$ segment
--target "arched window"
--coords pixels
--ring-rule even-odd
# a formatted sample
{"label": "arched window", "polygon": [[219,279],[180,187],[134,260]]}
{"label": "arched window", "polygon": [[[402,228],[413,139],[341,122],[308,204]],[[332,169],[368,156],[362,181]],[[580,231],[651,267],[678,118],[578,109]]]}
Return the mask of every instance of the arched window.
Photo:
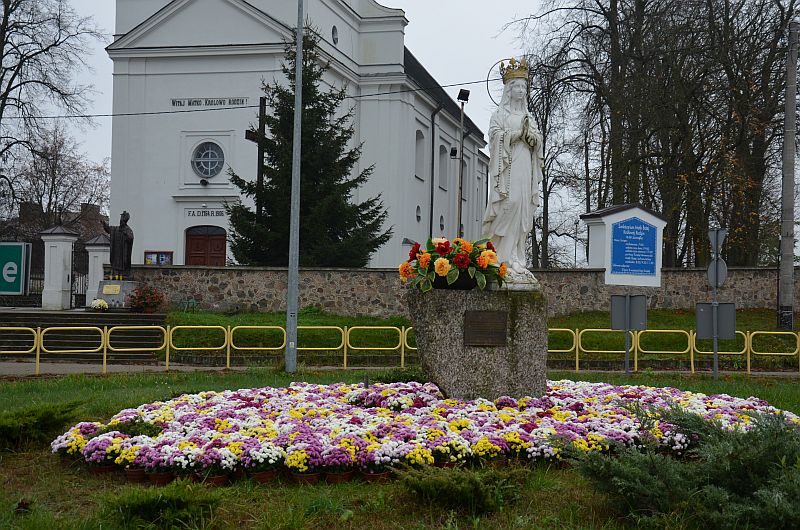
{"label": "arched window", "polygon": [[438,184],[440,188],[446,191],[448,188],[448,183],[449,177],[448,172],[449,158],[449,154],[448,149],[445,145],[440,145],[439,152],[439,180]]}
{"label": "arched window", "polygon": [[425,169],[425,138],[423,133],[420,129],[416,131],[415,148],[415,177],[420,180],[424,181]]}

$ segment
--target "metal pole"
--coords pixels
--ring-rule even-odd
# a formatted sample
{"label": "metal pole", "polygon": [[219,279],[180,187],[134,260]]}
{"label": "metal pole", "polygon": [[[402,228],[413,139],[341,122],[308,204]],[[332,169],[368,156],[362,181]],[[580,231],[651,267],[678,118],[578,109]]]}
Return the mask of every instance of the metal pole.
{"label": "metal pole", "polygon": [[300,190],[302,105],[303,69],[303,33],[304,17],[303,0],[298,0],[298,15],[296,33],[295,103],[292,163],[289,258],[287,296],[287,344],[285,352],[285,369],[287,373],[295,373],[297,364],[297,331],[299,268],[299,224]]}
{"label": "metal pole", "polygon": [[719,377],[718,368],[718,336],[719,332],[718,325],[718,310],[719,304],[717,298],[717,288],[719,284],[719,236],[720,228],[714,228],[714,240],[713,244],[714,252],[714,279],[712,289],[712,322],[713,344],[713,376],[716,381]]}
{"label": "metal pole", "polygon": [[793,330],[794,287],[794,254],[795,240],[794,236],[795,184],[795,159],[797,74],[798,46],[798,37],[800,33],[800,22],[792,21],[789,28],[789,50],[787,58],[785,117],[783,152],[782,202],[781,225],[778,326],[782,329]]}
{"label": "metal pole", "polygon": [[259,125],[257,143],[258,154],[257,177],[256,206],[256,217],[257,223],[261,224],[263,208],[262,199],[264,176],[263,170],[264,160],[264,140],[266,129],[266,106],[267,104],[266,97],[261,96],[259,103]]}
{"label": "metal pole", "polygon": [[577,268],[577,254],[578,238],[578,234],[579,222],[577,219],[574,224],[575,224],[575,231],[574,252],[574,268]]}
{"label": "metal pole", "polygon": [[460,156],[459,175],[459,182],[458,205],[457,211],[458,213],[458,223],[457,230],[458,236],[463,238],[464,235],[462,219],[463,199],[463,180],[464,158],[463,147],[464,149],[464,110],[465,102],[462,100],[461,105],[460,130],[459,128],[460,142],[459,152]]}
{"label": "metal pole", "polygon": [[631,308],[631,295],[626,293],[625,306],[625,373],[630,375],[630,336],[631,318],[630,314]]}

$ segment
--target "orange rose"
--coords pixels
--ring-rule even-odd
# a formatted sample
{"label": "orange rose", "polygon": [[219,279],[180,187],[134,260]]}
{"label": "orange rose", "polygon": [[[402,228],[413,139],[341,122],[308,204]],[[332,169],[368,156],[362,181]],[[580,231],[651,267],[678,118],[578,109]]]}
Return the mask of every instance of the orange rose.
{"label": "orange rose", "polygon": [[477,263],[480,268],[485,269],[489,266],[490,262],[489,258],[482,254],[477,258]]}
{"label": "orange rose", "polygon": [[501,278],[505,278],[508,268],[507,264],[504,261],[499,268],[498,273],[498,274]]}
{"label": "orange rose", "polygon": [[446,258],[440,258],[436,260],[434,265],[436,274],[443,277],[447,275],[451,268],[451,264]]}
{"label": "orange rose", "polygon": [[486,257],[488,260],[490,264],[496,264],[497,262],[497,255],[494,251],[490,250],[486,250],[481,253],[481,257]]}
{"label": "orange rose", "polygon": [[403,262],[399,268],[400,280],[404,282],[415,275],[411,266],[408,262]]}
{"label": "orange rose", "polygon": [[464,240],[463,240],[461,244],[461,248],[464,252],[469,253],[471,253],[473,249],[473,246],[471,242]]}
{"label": "orange rose", "polygon": [[421,269],[426,269],[428,266],[430,262],[431,256],[432,255],[426,252],[422,254],[421,254],[418,259],[418,264]]}

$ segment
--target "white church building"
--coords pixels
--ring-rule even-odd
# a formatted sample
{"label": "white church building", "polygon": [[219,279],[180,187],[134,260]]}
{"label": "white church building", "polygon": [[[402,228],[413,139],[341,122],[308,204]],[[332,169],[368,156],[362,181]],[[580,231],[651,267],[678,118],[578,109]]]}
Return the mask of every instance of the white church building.
{"label": "white church building", "polygon": [[[123,209],[129,211],[135,235],[133,264],[224,265],[234,260],[227,245],[228,223],[223,205],[242,199],[228,178],[228,167],[246,179],[256,180],[257,148],[244,134],[256,120],[262,82],[283,81],[284,42],[292,39],[298,3],[286,0],[116,0],[115,41],[106,49],[114,64],[111,198],[111,218],[114,225]],[[374,165],[374,173],[353,200],[361,201],[381,193],[388,217],[385,227],[393,226],[393,239],[372,256],[371,267],[395,267],[406,258],[411,241],[425,241],[429,235],[455,237],[458,233],[460,154],[451,152],[459,147],[460,108],[404,45],[405,13],[370,0],[305,0],[307,20],[321,33],[321,55],[330,62],[327,81],[336,87],[345,86],[355,111],[355,142],[364,144],[360,165],[355,171]],[[484,133],[467,117],[464,122],[462,222],[466,239],[478,239],[487,193],[488,158],[480,150],[485,147]]]}

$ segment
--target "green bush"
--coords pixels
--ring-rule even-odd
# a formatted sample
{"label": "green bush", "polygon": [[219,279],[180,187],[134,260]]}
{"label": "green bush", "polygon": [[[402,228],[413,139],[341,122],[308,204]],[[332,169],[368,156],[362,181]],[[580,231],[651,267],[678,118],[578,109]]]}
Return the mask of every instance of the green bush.
{"label": "green bush", "polygon": [[202,485],[185,481],[176,481],[165,487],[153,488],[130,486],[120,489],[118,493],[104,497],[101,502],[102,515],[115,523],[114,527],[127,529],[132,528],[183,529],[210,528],[213,523],[213,513],[222,498],[220,491],[210,490]]}
{"label": "green bush", "polygon": [[672,412],[666,415],[664,419],[695,440],[693,447],[680,459],[659,453],[657,447],[651,445],[642,450],[620,449],[615,456],[592,454],[578,460],[578,469],[600,490],[623,501],[630,515],[652,522],[677,517],[693,528],[708,526],[723,529],[781,529],[800,528],[800,511],[796,502],[800,497],[800,428],[787,425],[783,415],[754,416],[751,431],[727,431],[715,424],[689,414]]}
{"label": "green bush", "polygon": [[76,410],[82,403],[78,401],[74,401],[55,405],[41,405],[11,412],[6,411],[0,412],[0,450],[18,450],[36,445],[49,444],[52,439],[63,432],[76,418]]}
{"label": "green bush", "polygon": [[520,496],[521,486],[529,475],[528,471],[522,468],[488,469],[443,469],[430,467],[420,470],[408,470],[400,473],[404,486],[425,501],[436,506],[468,511],[472,516],[502,510],[503,506],[515,502]]}

